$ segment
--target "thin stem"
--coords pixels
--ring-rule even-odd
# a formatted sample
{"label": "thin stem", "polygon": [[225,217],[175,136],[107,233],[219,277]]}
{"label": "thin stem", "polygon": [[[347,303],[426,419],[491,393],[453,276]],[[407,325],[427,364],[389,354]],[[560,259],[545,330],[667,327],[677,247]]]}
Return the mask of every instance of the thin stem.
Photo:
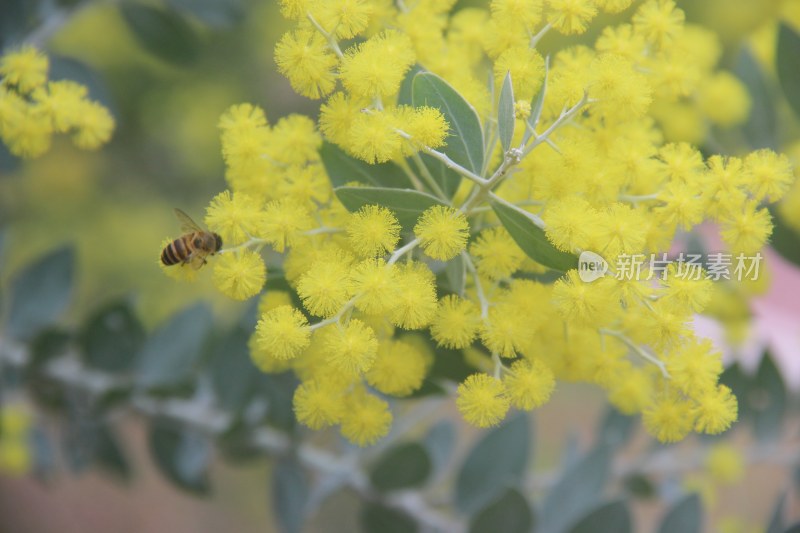
{"label": "thin stem", "polygon": [[411,156],[419,170],[420,174],[432,192],[445,202],[449,202],[447,196],[436,181],[425,164],[422,160],[418,152],[416,152]]}
{"label": "thin stem", "polygon": [[343,59],[344,56],[335,37],[330,33],[327,32],[314,18],[311,13],[307,13],[307,18],[317,30],[324,36],[328,43],[331,49],[332,49],[339,59]]}
{"label": "thin stem", "polygon": [[570,108],[562,112],[558,118],[541,135],[534,134],[535,140],[524,149],[523,156],[528,154],[537,146],[548,139],[551,134],[565,123],[576,115],[588,102],[588,93],[584,92],[584,94],[580,101]]}
{"label": "thin stem", "polygon": [[662,361],[655,356],[649,353],[622,332],[604,328],[598,329],[601,334],[615,337],[622,341],[627,346],[638,355],[644,359],[656,365],[666,379],[670,379],[670,376],[663,361]]}
{"label": "thin stem", "polygon": [[473,276],[476,289],[477,296],[480,303],[481,311],[481,317],[485,320],[488,316],[489,302],[486,297],[478,274],[475,266],[470,256],[466,252],[462,252],[461,254],[466,267]]}
{"label": "thin stem", "polygon": [[417,191],[422,192],[424,191],[424,186],[417,176],[412,170],[405,159],[397,161],[398,166],[401,168],[408,178],[412,185]]}
{"label": "thin stem", "polygon": [[618,197],[619,200],[635,204],[639,202],[651,201],[655,201],[660,199],[660,193],[654,193],[647,195],[634,195],[620,194]]}
{"label": "thin stem", "polygon": [[547,23],[538,33],[532,36],[529,44],[530,48],[535,48],[539,42],[549,31],[552,27],[550,23]]}
{"label": "thin stem", "polygon": [[325,227],[323,226],[304,232],[303,235],[312,236],[310,235],[327,234],[344,232],[345,230],[341,228]]}
{"label": "thin stem", "polygon": [[420,239],[416,238],[402,247],[396,250],[391,256],[387,262],[387,265],[391,265],[397,262],[404,255],[410,252],[420,244]]}
{"label": "thin stem", "polygon": [[[447,155],[427,146],[423,145],[419,149],[443,163],[449,168],[476,183],[481,184],[485,184],[487,180],[484,179],[473,172],[453,161]],[[412,136],[400,129],[394,130],[402,137],[407,140],[413,140]]]}
{"label": "thin stem", "polygon": [[222,249],[216,253],[223,254],[237,251],[244,248],[248,248],[254,245],[262,245],[268,242],[266,239],[253,238],[251,237],[248,241],[234,247]]}

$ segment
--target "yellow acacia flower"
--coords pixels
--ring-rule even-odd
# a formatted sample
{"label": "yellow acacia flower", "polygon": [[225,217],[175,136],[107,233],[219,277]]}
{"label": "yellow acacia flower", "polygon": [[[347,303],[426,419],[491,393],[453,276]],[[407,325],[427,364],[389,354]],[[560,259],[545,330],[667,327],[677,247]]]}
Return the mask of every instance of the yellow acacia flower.
{"label": "yellow acacia flower", "polygon": [[275,58],[279,71],[288,78],[293,88],[300,94],[315,99],[321,98],[333,91],[336,81],[335,69],[338,62],[336,56],[330,51],[324,38],[315,31],[307,29],[287,32],[275,46]]}
{"label": "yellow acacia flower", "polygon": [[349,375],[356,375],[369,370],[375,359],[378,345],[373,330],[357,319],[351,319],[345,326],[334,326],[326,340],[326,345],[328,353],[327,358],[328,362],[343,372]]}
{"label": "yellow acacia flower", "polygon": [[630,7],[634,0],[595,0],[595,2],[599,8],[606,12],[611,13],[617,13],[621,12]]}
{"label": "yellow acacia flower", "polygon": [[550,11],[548,18],[548,22],[559,32],[566,35],[584,33],[592,19],[597,15],[597,9],[594,0],[548,0]]}
{"label": "yellow acacia flower", "polygon": [[312,429],[319,429],[339,423],[344,415],[346,406],[342,392],[328,381],[318,380],[303,382],[295,391],[293,398],[293,408],[298,421]]}
{"label": "yellow acacia flower", "polygon": [[263,260],[259,254],[251,250],[243,250],[238,252],[223,254],[215,260],[213,272],[213,282],[220,291],[230,297],[237,300],[244,300],[256,295],[260,292],[266,280],[266,267]]}
{"label": "yellow acacia flower", "polygon": [[390,319],[393,324],[401,328],[411,330],[427,327],[430,323],[437,309],[437,303],[435,283],[435,276],[425,264],[417,262],[405,262],[400,265],[397,271],[395,304],[392,308]]}
{"label": "yellow acacia flower", "polygon": [[394,249],[399,240],[400,226],[394,214],[387,208],[377,205],[366,205],[351,215],[346,229],[350,244],[355,252],[363,257],[373,257],[384,254]]}
{"label": "yellow acacia flower", "polygon": [[686,395],[695,398],[715,388],[719,377],[723,370],[721,355],[717,352],[713,352],[710,341],[705,340],[700,342],[693,342],[680,347],[677,352],[673,352],[666,361],[666,367],[672,383]]}
{"label": "yellow acacia flower", "polygon": [[493,279],[508,277],[521,267],[524,258],[524,254],[504,228],[500,227],[485,230],[480,233],[477,238],[470,246],[469,250],[471,255],[477,259],[477,269],[479,273]]}
{"label": "yellow acacia flower", "polygon": [[297,292],[303,302],[304,307],[313,315],[326,317],[335,315],[348,300],[352,294],[349,278],[349,262],[341,262],[341,254],[331,254],[331,257],[317,261],[311,267],[300,279],[297,285]]}
{"label": "yellow acacia flower", "polygon": [[397,299],[400,295],[398,287],[398,270],[396,265],[387,265],[383,259],[368,259],[357,264],[350,274],[349,285],[350,292],[357,296],[355,306],[366,314],[380,314],[390,311],[397,303]]}
{"label": "yellow acacia flower", "polygon": [[447,295],[440,300],[430,328],[431,334],[440,346],[452,349],[462,349],[468,347],[475,338],[481,323],[480,310],[476,304],[469,300],[462,299],[455,295]]}
{"label": "yellow acacia flower", "polygon": [[394,31],[386,31],[348,50],[340,66],[340,76],[344,86],[354,97],[371,99],[377,97],[387,97],[396,93],[405,74],[415,60],[415,55],[410,39],[405,34]]}
{"label": "yellow acacia flower", "polygon": [[524,316],[520,315],[511,305],[501,305],[490,308],[488,317],[480,331],[481,342],[486,346],[488,350],[503,357],[514,357],[524,344],[526,336],[530,334],[530,330]]}
{"label": "yellow acacia flower", "polygon": [[301,232],[308,230],[312,227],[313,222],[307,210],[296,202],[290,199],[283,199],[268,203],[263,211],[258,234],[267,240],[277,252],[283,252],[287,246],[293,246],[300,236]]}
{"label": "yellow acacia flower", "polygon": [[753,152],[746,157],[744,163],[744,169],[743,184],[753,192],[754,199],[758,201],[765,200],[773,202],[781,199],[789,189],[795,179],[789,159],[784,155],[779,155],[770,150],[764,149]]}
{"label": "yellow acacia flower", "polygon": [[315,11],[315,15],[320,24],[326,29],[330,28],[334,30],[337,37],[348,39],[355,37],[366,30],[374,10],[372,2],[365,0],[338,0],[321,2]]}
{"label": "yellow acacia flower", "polygon": [[544,79],[545,69],[544,59],[539,52],[526,46],[508,48],[494,61],[494,76],[495,82],[498,87],[502,84],[506,74],[510,73],[515,95],[515,97],[525,100],[530,100],[539,90]]}
{"label": "yellow acacia flower", "polygon": [[[307,321],[301,312],[291,306],[282,306],[265,313],[259,320],[256,329],[258,346],[264,355],[278,359],[290,359],[295,357],[310,344],[311,331]],[[260,360],[254,360],[255,365],[260,366]]]}
{"label": "yellow acacia flower", "polygon": [[369,384],[381,393],[396,396],[407,396],[421,387],[429,366],[428,361],[424,353],[412,344],[401,340],[386,340],[379,345],[377,356],[372,366],[365,376]]}
{"label": "yellow acacia flower", "polygon": [[218,127],[224,134],[236,131],[243,132],[248,132],[254,129],[267,126],[267,120],[263,109],[248,103],[234,105],[227,109],[220,118],[218,123]]}
{"label": "yellow acacia flower", "polygon": [[738,418],[738,401],[727,386],[720,385],[697,397],[697,405],[693,411],[696,431],[714,435],[721,433],[729,428]]}
{"label": "yellow acacia flower", "polygon": [[606,277],[597,280],[591,283],[584,282],[580,278],[577,270],[573,269],[555,283],[552,294],[552,302],[562,317],[570,323],[597,326],[610,322],[615,317],[619,307],[619,303],[615,296],[614,281]]}
{"label": "yellow acacia flower", "polygon": [[[422,146],[430,148],[438,148],[445,144],[445,139],[449,130],[448,124],[442,114],[438,109],[426,106],[422,106],[411,109],[410,112],[402,114],[402,120],[399,125],[401,129],[411,137],[412,144],[417,147]],[[408,109],[406,106],[399,109]]]}
{"label": "yellow acacia flower", "polygon": [[0,76],[4,85],[9,86],[15,86],[21,93],[28,93],[46,82],[49,63],[47,56],[32,46],[24,46],[0,57]]}
{"label": "yellow acacia flower", "polygon": [[233,194],[229,191],[223,191],[214,197],[206,210],[205,222],[211,230],[219,234],[225,244],[230,246],[240,244],[259,232],[263,215],[258,201],[249,195],[242,193]]}
{"label": "yellow acacia flower", "polygon": [[555,387],[555,379],[553,373],[547,365],[538,360],[530,361],[521,360],[515,362],[508,373],[502,378],[509,398],[513,406],[519,409],[530,410],[540,406],[548,401]]}
{"label": "yellow acacia flower", "polygon": [[480,373],[470,375],[465,381],[458,386],[456,404],[458,409],[467,422],[478,427],[488,427],[496,425],[505,417],[510,405],[503,382],[486,374]]}
{"label": "yellow acacia flower", "polygon": [[81,119],[80,115],[84,109],[83,103],[88,93],[87,87],[68,80],[62,80],[54,82],[50,82],[45,86],[37,88],[32,95],[33,100],[37,102],[39,108],[44,110],[46,114],[50,116],[53,124],[54,130],[61,133],[65,133],[79,124]]}
{"label": "yellow acacia flower", "polygon": [[89,150],[93,150],[108,142],[114,129],[114,120],[110,112],[103,106],[97,103],[93,102],[84,101],[79,112],[79,117],[75,125],[76,130],[72,137],[75,144],[78,148]]}
{"label": "yellow acacia flower", "polygon": [[383,111],[379,112],[360,113],[354,117],[348,129],[344,147],[356,157],[372,164],[386,162],[397,157],[400,153],[403,146],[403,140],[398,131],[395,117],[391,113]]}
{"label": "yellow acacia flower", "polygon": [[713,479],[719,483],[728,484],[733,484],[742,479],[745,470],[744,459],[742,453],[732,446],[728,444],[715,444],[709,451],[705,459],[705,467]]}
{"label": "yellow acacia flower", "polygon": [[428,256],[436,260],[446,261],[454,257],[464,250],[469,236],[469,225],[466,218],[462,212],[450,207],[438,205],[426,210],[420,217],[414,229],[415,236],[420,239],[422,248]]}
{"label": "yellow acacia flower", "polygon": [[641,5],[634,15],[632,20],[636,32],[644,36],[649,42],[662,48],[670,44],[676,38],[683,28],[685,17],[684,12],[678,8],[672,0],[649,0]]}
{"label": "yellow acacia flower", "polygon": [[744,123],[750,115],[751,101],[746,88],[741,81],[732,74],[725,72],[719,72],[703,80],[699,86],[698,97],[698,107],[709,120],[718,125],[727,128]]}
{"label": "yellow acacia flower", "polygon": [[663,395],[649,406],[644,412],[642,420],[646,430],[661,442],[666,443],[681,441],[693,428],[695,417],[689,402],[684,401],[673,395]]}
{"label": "yellow acacia flower", "polygon": [[490,6],[492,18],[502,24],[510,26],[522,24],[527,29],[532,30],[541,22],[543,5],[543,0],[492,0]]}
{"label": "yellow acacia flower", "polygon": [[597,227],[597,223],[599,216],[596,209],[585,199],[578,197],[568,197],[561,201],[551,203],[543,216],[546,226],[545,230],[547,238],[560,250],[570,252],[580,249],[586,249],[594,238],[593,232]]}
{"label": "yellow acacia flower", "polygon": [[754,202],[747,202],[741,212],[732,213],[721,220],[721,236],[734,253],[755,253],[765,245],[772,231],[772,220],[768,210],[763,208],[759,209]]}
{"label": "yellow acacia flower", "polygon": [[320,111],[319,126],[321,131],[329,140],[338,145],[342,146],[346,146],[350,138],[350,134],[355,118],[362,116],[362,109],[367,106],[351,99],[343,92],[336,92],[321,106]]}
{"label": "yellow acacia flower", "polygon": [[357,391],[346,398],[346,408],[341,420],[341,434],[351,442],[360,446],[372,445],[388,433],[392,422],[392,415],[386,402],[375,396],[362,391]]}

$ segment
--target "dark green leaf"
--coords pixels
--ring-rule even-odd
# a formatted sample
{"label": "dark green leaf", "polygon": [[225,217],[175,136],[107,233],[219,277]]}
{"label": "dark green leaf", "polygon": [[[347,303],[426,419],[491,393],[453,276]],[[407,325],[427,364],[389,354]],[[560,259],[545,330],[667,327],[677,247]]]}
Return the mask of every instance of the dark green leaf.
{"label": "dark green leaf", "polygon": [[698,494],[694,493],[686,496],[680,500],[668,510],[659,527],[658,533],[700,533],[702,530],[702,523],[703,519],[702,512],[701,501]]}
{"label": "dark green leaf", "polygon": [[413,190],[366,187],[340,187],[334,190],[338,198],[349,211],[354,212],[366,205],[381,205],[393,211],[404,230],[411,231],[416,224],[418,218],[425,210],[435,205],[443,205],[441,201],[430,195]]}
{"label": "dark green leaf", "polygon": [[241,0],[167,0],[167,5],[173,9],[179,11],[192,15],[205,24],[213,28],[227,28],[242,20],[244,13],[243,5]]}
{"label": "dark green leaf", "polygon": [[0,17],[0,49],[3,49],[15,42],[20,40],[25,37],[27,33],[33,29],[37,21],[38,3],[31,0],[4,0],[2,4],[2,17]]}
{"label": "dark green leaf", "polygon": [[117,436],[107,424],[99,424],[94,433],[94,456],[95,464],[105,471],[121,479],[126,480],[131,477],[131,468],[125,456],[125,453]]}
{"label": "dark green leaf", "polygon": [[328,176],[334,188],[341,187],[353,182],[358,182],[368,185],[397,189],[410,188],[411,184],[408,178],[400,167],[393,163],[370,164],[352,157],[347,154],[335,145],[325,141],[320,149],[320,156]]}
{"label": "dark green leaf", "polygon": [[380,491],[387,491],[410,488],[424,484],[431,472],[432,467],[431,460],[426,449],[418,443],[405,443],[390,449],[379,459],[370,471],[370,480],[373,486]]}
{"label": "dark green leaf", "polygon": [[765,533],[783,533],[785,526],[785,510],[787,494],[783,493],[779,499],[774,509]]}
{"label": "dark green leaf", "polygon": [[770,353],[766,351],[762,358],[751,388],[748,393],[749,404],[754,416],[753,423],[756,436],[760,439],[768,439],[777,436],[780,431],[787,404],[787,395],[785,385]]}
{"label": "dark green leaf", "polygon": [[441,150],[458,164],[478,174],[482,172],[484,157],[484,140],[480,122],[477,112],[462,96],[445,81],[437,75],[426,72],[420,72],[415,75],[413,81],[412,98],[414,107],[428,106],[437,108],[442,112],[450,127],[450,133],[446,140],[447,146]]}
{"label": "dark green leaf", "polygon": [[776,56],[776,69],[779,81],[784,94],[798,118],[800,118],[800,65],[797,60],[800,55],[800,35],[783,21],[779,26]]}
{"label": "dark green leaf", "polygon": [[515,115],[513,90],[511,76],[509,71],[504,79],[499,99],[498,110],[498,133],[504,152],[510,149],[515,127]]}
{"label": "dark green leaf", "polygon": [[[448,199],[452,199],[458,189],[461,182],[461,175],[449,168],[441,161],[427,154],[420,153],[420,158],[424,165],[427,169],[433,179]],[[419,172],[424,172],[421,168]]]}
{"label": "dark green leaf", "polygon": [[633,496],[643,499],[649,499],[656,496],[656,489],[652,482],[645,476],[639,473],[634,473],[627,476],[623,480],[623,484],[626,490]]}
{"label": "dark green leaf", "polygon": [[215,344],[209,364],[209,373],[216,394],[218,406],[235,415],[244,408],[252,397],[254,393],[260,373],[250,359],[248,344],[249,333],[236,327]]}
{"label": "dark green leaf", "polygon": [[529,533],[533,526],[533,515],[529,504],[524,497],[517,489],[509,488],[498,498],[485,507],[472,518],[469,529],[470,533]]}
{"label": "dark green leaf", "polygon": [[791,526],[785,530],[785,533],[800,533],[800,522],[798,522]]}
{"label": "dark green leaf", "polygon": [[194,432],[176,427],[174,423],[160,420],[152,420],[149,435],[149,445],[151,454],[157,466],[167,478],[178,486],[192,493],[199,495],[207,494],[210,490],[210,484],[208,478],[208,469],[211,458],[211,446],[207,438]]}
{"label": "dark green leaf", "polygon": [[137,371],[136,382],[138,386],[148,388],[163,388],[179,385],[190,377],[201,354],[212,319],[211,314],[207,307],[201,304],[197,304],[175,315],[147,340],[137,360]]}
{"label": "dark green leaf", "polygon": [[569,529],[569,533],[594,533],[601,532],[628,533],[632,531],[632,527],[630,513],[624,502],[619,501],[604,504],[596,508],[581,518],[574,526]]}
{"label": "dark green leaf", "polygon": [[464,295],[465,282],[466,278],[466,271],[463,256],[459,255],[446,263],[445,270],[445,274],[448,288],[454,293],[460,296]]}
{"label": "dark green leaf", "polygon": [[285,431],[289,431],[293,429],[296,423],[292,402],[294,392],[298,384],[298,380],[292,372],[287,372],[280,374],[260,374],[258,384],[268,403],[267,422],[271,425]]}
{"label": "dark green leaf", "polygon": [[770,243],[771,247],[783,257],[795,265],[800,267],[800,235],[792,228],[787,225],[780,214],[771,208],[773,227]]}
{"label": "dark green leaf", "polygon": [[199,39],[193,28],[177,13],[160,8],[142,4],[130,3],[123,3],[120,7],[123,18],[139,44],[152,54],[169,63],[176,65],[186,65],[193,62],[197,58],[199,49]]}
{"label": "dark green leaf", "polygon": [[87,87],[91,99],[96,100],[107,107],[111,108],[112,114],[114,109],[112,96],[101,75],[88,64],[71,57],[61,56],[50,53],[50,58],[49,79],[52,81],[67,80],[78,83]]}
{"label": "dark green leaf", "polygon": [[423,444],[426,448],[430,457],[432,468],[434,472],[441,472],[446,468],[452,456],[453,450],[456,440],[456,429],[454,423],[448,420],[442,420],[430,428],[423,441]]}
{"label": "dark green leaf", "polygon": [[63,330],[54,328],[42,330],[32,341],[30,347],[30,352],[31,358],[30,365],[33,369],[39,367],[54,358],[64,354],[68,348],[72,338],[71,334]]}
{"label": "dark green leaf", "polygon": [[413,518],[404,512],[391,508],[376,502],[365,502],[361,515],[361,519],[362,527],[365,533],[417,533],[419,530],[419,526]]}
{"label": "dark green leaf", "polygon": [[444,380],[457,382],[461,382],[476,370],[465,358],[462,350],[452,350],[441,347],[436,347],[434,361],[429,374],[429,379],[436,380]]}
{"label": "dark green leaf", "polygon": [[302,530],[306,515],[306,506],[309,496],[309,483],[306,473],[298,462],[293,459],[285,459],[277,462],[274,469],[272,482],[273,486],[273,508],[282,531],[286,533],[298,533]]}
{"label": "dark green leaf", "polygon": [[531,427],[527,413],[520,413],[508,418],[498,427],[487,433],[471,450],[457,476],[455,498],[458,509],[469,514],[482,507],[507,488],[518,484],[521,480],[531,455]]}
{"label": "dark green leaf", "polygon": [[578,266],[578,259],[574,255],[557,250],[547,239],[543,230],[536,225],[529,217],[512,207],[493,201],[492,207],[503,225],[520,248],[532,259],[544,266],[552,269],[564,272]]}
{"label": "dark green leaf", "polygon": [[750,377],[745,374],[738,362],[736,362],[724,370],[720,377],[719,384],[729,387],[738,400],[738,409],[739,421],[745,417],[750,415],[749,397],[750,381]]}
{"label": "dark green leaf", "polygon": [[10,336],[20,340],[29,340],[41,329],[53,323],[69,303],[73,285],[75,256],[73,247],[63,247],[45,255],[16,274],[10,282],[10,304],[6,330]]}
{"label": "dark green leaf", "polygon": [[134,366],[136,354],[140,352],[145,339],[144,328],[127,302],[121,301],[106,305],[92,314],[78,337],[84,360],[88,366],[107,372],[114,373],[130,371]]}
{"label": "dark green leaf", "polygon": [[609,446],[600,443],[581,460],[567,469],[564,475],[552,488],[545,498],[542,507],[539,524],[537,528],[537,533],[561,533],[573,522],[596,504],[600,498],[609,473],[611,456]]}
{"label": "dark green leaf", "polygon": [[750,50],[744,48],[738,58],[735,68],[735,72],[745,85],[751,97],[752,104],[748,120],[743,127],[743,132],[748,142],[752,148],[777,148],[776,131],[776,112],[774,102],[774,98],[766,81],[760,65]]}
{"label": "dark green leaf", "polygon": [[632,435],[636,419],[632,416],[624,415],[613,407],[609,406],[603,419],[600,428],[600,437],[607,445],[617,448],[621,447],[626,444]]}

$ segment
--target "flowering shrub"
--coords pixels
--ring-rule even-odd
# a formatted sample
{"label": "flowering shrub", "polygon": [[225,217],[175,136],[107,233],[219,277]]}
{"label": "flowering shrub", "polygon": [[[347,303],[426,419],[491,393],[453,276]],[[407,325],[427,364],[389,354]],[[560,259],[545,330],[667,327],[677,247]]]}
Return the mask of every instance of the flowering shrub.
{"label": "flowering shrub", "polygon": [[[648,0],[622,22],[604,27],[593,46],[565,46],[545,58],[538,48],[544,35],[555,32],[568,36],[585,33],[601,13],[626,11],[630,1],[494,0],[484,9],[470,8],[451,13],[453,2],[308,1],[284,0],[282,13],[296,24],[275,47],[276,64],[299,94],[323,101],[317,121],[295,114],[270,125],[262,110],[250,104],[234,105],[219,121],[228,188],[212,200],[204,222],[227,243],[213,267],[216,287],[235,300],[259,295],[267,270],[286,277],[292,292],[279,304],[268,290],[250,346],[252,359],[265,373],[293,369],[302,380],[293,400],[298,421],[315,429],[334,426],[357,445],[373,444],[389,431],[393,415],[382,395],[406,397],[424,385],[439,347],[465,351],[477,371],[458,385],[456,404],[466,421],[482,428],[500,423],[511,408],[529,410],[546,403],[557,381],[584,381],[603,387],[614,407],[627,414],[641,413],[647,430],[662,442],[675,442],[692,432],[719,434],[737,419],[737,398],[718,380],[723,369],[720,354],[692,333],[691,318],[709,303],[715,284],[705,272],[640,270],[635,277],[620,277],[626,257],[668,253],[678,233],[713,220],[731,254],[756,254],[768,240],[773,224],[764,203],[780,201],[795,179],[788,158],[766,149],[742,157],[704,156],[676,126],[674,107],[690,108],[700,123],[729,126],[746,120],[751,102],[741,81],[717,67],[721,50],[712,33],[689,23],[671,0]],[[606,276],[590,284],[578,278],[578,254],[593,251],[610,266]],[[266,247],[282,254],[265,266],[258,252]],[[193,269],[176,267],[170,273],[193,278]],[[564,274],[554,284],[544,281],[550,271]]]}

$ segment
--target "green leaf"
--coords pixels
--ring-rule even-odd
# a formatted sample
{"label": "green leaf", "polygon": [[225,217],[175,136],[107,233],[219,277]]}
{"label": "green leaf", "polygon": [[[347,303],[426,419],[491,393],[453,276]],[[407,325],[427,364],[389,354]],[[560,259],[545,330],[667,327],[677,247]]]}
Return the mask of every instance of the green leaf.
{"label": "green leaf", "polygon": [[750,377],[744,373],[739,363],[737,361],[724,370],[719,379],[720,384],[729,387],[738,400],[738,409],[739,421],[750,415],[750,407],[748,403],[748,397],[750,385]]}
{"label": "green leaf", "polygon": [[423,67],[418,64],[414,64],[406,74],[401,83],[397,99],[397,105],[402,105],[413,106],[413,83],[415,76],[419,73],[424,71]]}
{"label": "green leaf", "polygon": [[417,533],[419,530],[419,526],[413,518],[404,512],[391,508],[376,502],[365,502],[361,514],[361,521],[362,527],[365,533]]}
{"label": "green leaf", "polygon": [[119,438],[110,426],[106,422],[98,425],[94,434],[94,460],[96,465],[106,472],[122,480],[128,480],[131,476],[131,467],[127,459]]}
{"label": "green leaf", "polygon": [[577,522],[574,526],[569,529],[569,533],[594,533],[599,532],[630,533],[632,530],[632,524],[629,510],[623,501],[616,501],[601,505],[587,514]]}
{"label": "green leaf", "polygon": [[447,282],[447,286],[451,292],[463,297],[464,293],[466,277],[466,269],[464,260],[462,255],[458,255],[458,256],[448,261],[445,267],[445,277]]}
{"label": "green leaf", "polygon": [[392,448],[385,453],[373,467],[370,473],[370,481],[375,488],[384,492],[394,490],[411,488],[423,485],[430,475],[432,468],[431,459],[426,449],[420,443],[405,443]]}
{"label": "green leaf", "polygon": [[766,529],[766,533],[783,533],[785,526],[785,510],[787,494],[783,493],[779,499],[775,507],[771,516],[770,521]]}
{"label": "green leaf", "polygon": [[776,56],[776,70],[781,87],[786,98],[798,118],[800,118],[800,65],[797,60],[800,55],[800,35],[783,21],[779,26]]}
{"label": "green leaf", "polygon": [[334,190],[337,197],[349,211],[354,212],[366,205],[381,205],[393,211],[404,230],[412,231],[420,215],[429,208],[435,205],[444,205],[441,201],[428,194],[413,190],[370,187],[340,187]]}
{"label": "green leaf", "polygon": [[429,455],[434,472],[442,472],[447,466],[452,456],[453,450],[456,440],[456,429],[454,423],[448,420],[442,420],[429,429],[424,438],[423,443]]}
{"label": "green leaf", "polygon": [[777,149],[776,131],[776,124],[777,120],[773,94],[769,86],[759,63],[748,48],[743,48],[737,59],[734,71],[747,88],[752,103],[748,120],[743,126],[743,132],[750,146],[755,149],[764,148]]}
{"label": "green leaf", "polygon": [[128,2],[119,6],[124,20],[140,45],[152,54],[169,63],[180,66],[190,64],[196,60],[199,50],[199,39],[193,28],[179,14],[165,9],[137,3]]}
{"label": "green leaf", "polygon": [[208,470],[211,458],[211,445],[207,438],[195,432],[176,427],[174,423],[164,420],[154,419],[150,425],[148,442],[152,457],[162,473],[172,482],[182,489],[197,495],[204,495],[210,492],[210,485],[208,477]]}
{"label": "green leaf", "polygon": [[31,357],[30,366],[35,369],[40,367],[53,358],[63,355],[68,349],[73,338],[69,332],[56,328],[49,328],[42,331],[35,336],[31,342],[30,347],[30,351]]}
{"label": "green leaf", "polygon": [[578,259],[574,255],[557,250],[546,237],[544,231],[540,228],[529,218],[519,210],[492,200],[491,205],[503,225],[520,248],[532,259],[544,266],[552,269],[564,272],[578,267]]}
{"label": "green leaf", "polygon": [[770,246],[783,257],[795,265],[800,267],[800,235],[792,228],[787,225],[780,214],[774,209],[770,209],[772,217],[773,227],[772,234],[770,238]]}
{"label": "green leaf", "polygon": [[542,505],[540,525],[536,528],[538,533],[561,533],[573,522],[596,504],[602,493],[602,489],[608,477],[611,458],[610,448],[604,444],[599,444],[578,462],[568,468],[563,476],[551,489],[545,498]]}
{"label": "green leaf", "polygon": [[656,496],[657,490],[649,478],[640,473],[633,473],[626,476],[623,480],[623,485],[628,493],[635,497],[642,499],[650,499]]}
{"label": "green leaf", "polygon": [[29,340],[40,330],[53,323],[69,303],[72,292],[75,264],[75,255],[72,247],[62,247],[43,256],[16,274],[10,281],[10,304],[6,327],[6,331],[10,336],[19,340]]}
{"label": "green leaf", "polygon": [[[545,75],[541,86],[538,91],[534,96],[531,102],[531,113],[528,122],[534,129],[539,122],[543,109],[544,101],[547,89],[549,69],[549,57],[545,64]],[[523,143],[526,145],[533,133],[533,128],[527,128],[523,137]]]}
{"label": "green leaf", "polygon": [[754,416],[753,423],[755,434],[758,439],[768,439],[776,437],[780,432],[787,405],[787,394],[785,385],[778,369],[775,365],[773,358],[769,352],[765,352],[762,358],[751,388],[748,392],[748,398],[751,410]]}
{"label": "green leaf", "polygon": [[513,90],[511,76],[510,72],[507,72],[503,82],[499,99],[498,110],[498,134],[504,151],[508,151],[511,147],[515,125],[515,115]]}
{"label": "green leaf", "polygon": [[632,435],[635,424],[636,418],[632,416],[625,415],[613,407],[609,406],[601,423],[599,434],[603,442],[615,448],[619,448],[625,445]]}
{"label": "green leaf", "polygon": [[427,154],[421,153],[418,155],[433,179],[448,199],[452,199],[458,189],[462,179],[460,174],[449,168],[441,161]]}
{"label": "green leaf", "polygon": [[484,506],[507,487],[517,485],[521,480],[527,466],[531,452],[531,434],[532,430],[527,413],[520,413],[508,418],[498,427],[487,433],[471,450],[457,475],[455,499],[458,509],[469,514]]}
{"label": "green leaf", "polygon": [[102,371],[113,373],[130,371],[134,366],[136,356],[141,349],[145,339],[144,328],[127,302],[119,301],[104,306],[93,313],[79,335],[79,344],[81,348],[83,358],[87,365]]}
{"label": "green leaf", "polygon": [[202,304],[197,304],[175,315],[164,325],[157,330],[146,342],[137,360],[136,384],[140,387],[149,388],[162,388],[180,385],[190,377],[201,354],[212,320],[211,314],[207,307]]}
{"label": "green leaf", "polygon": [[267,422],[271,425],[287,432],[291,431],[296,423],[293,408],[293,396],[299,382],[292,372],[286,372],[279,374],[266,374],[258,372],[258,386],[268,405]]}
{"label": "green leaf", "polygon": [[282,531],[286,533],[298,533],[302,531],[306,516],[306,507],[310,493],[309,482],[306,473],[300,464],[292,458],[277,461],[273,473],[272,483],[273,509]]}
{"label": "green leaf", "polygon": [[469,533],[529,533],[533,526],[533,514],[529,504],[522,494],[515,488],[509,488],[498,498],[485,507],[471,519]]}
{"label": "green leaf", "polygon": [[212,349],[212,353],[208,366],[211,382],[215,392],[218,406],[232,414],[237,414],[246,407],[255,392],[260,372],[251,361],[248,347],[249,333],[239,328],[235,328],[217,341]]}
{"label": "green leaf", "polygon": [[458,92],[439,76],[426,72],[419,72],[414,77],[412,87],[412,99],[414,107],[429,106],[439,109],[450,126],[450,134],[446,140],[447,145],[443,150],[452,160],[477,174],[482,172],[484,160],[484,140],[480,122],[477,112]]}
{"label": "green leaf", "polygon": [[785,530],[785,533],[800,533],[800,522],[798,522],[793,525],[789,527]]}
{"label": "green leaf", "polygon": [[397,189],[410,188],[411,184],[408,178],[400,167],[393,163],[370,164],[350,156],[335,145],[324,140],[320,152],[320,156],[328,176],[334,188],[341,187],[353,182],[358,182],[368,185]]}
{"label": "green leaf", "polygon": [[692,493],[680,500],[668,510],[662,521],[657,533],[700,533],[702,530],[702,523],[703,519],[702,512],[701,501],[697,493]]}
{"label": "green leaf", "polygon": [[167,4],[171,9],[189,14],[195,17],[200,21],[210,27],[215,28],[227,28],[232,26],[243,19],[244,13],[243,5],[241,0],[167,0]]}

